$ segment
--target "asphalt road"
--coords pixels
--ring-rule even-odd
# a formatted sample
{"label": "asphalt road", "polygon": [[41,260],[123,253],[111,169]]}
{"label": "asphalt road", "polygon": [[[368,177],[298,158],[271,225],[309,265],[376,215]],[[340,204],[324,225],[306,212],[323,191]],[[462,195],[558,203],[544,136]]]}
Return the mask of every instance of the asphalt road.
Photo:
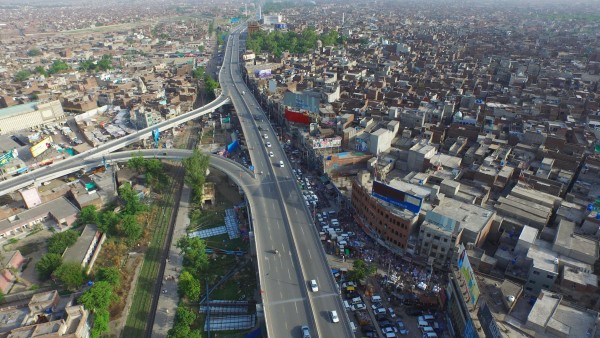
{"label": "asphalt road", "polygon": [[[229,38],[225,59],[220,75],[220,83],[225,92],[230,98],[238,113],[255,172],[264,174],[256,175],[260,183],[250,200],[253,214],[254,232],[268,335],[272,337],[301,337],[300,325],[309,325],[313,337],[353,337],[335,282],[331,273],[315,227],[312,223],[310,213],[306,206],[291,171],[291,167],[273,129],[243,81],[239,71],[239,33],[234,32]],[[319,286],[319,292],[311,292],[308,284],[311,279],[316,279]],[[340,319],[339,323],[332,323],[328,312],[332,310],[336,310]],[[272,147],[265,147],[266,142],[270,142]],[[279,161],[283,161],[284,167],[279,166]],[[269,152],[273,152],[273,157],[269,157]],[[280,253],[274,254],[275,248]],[[260,124],[262,131],[258,130]]]}

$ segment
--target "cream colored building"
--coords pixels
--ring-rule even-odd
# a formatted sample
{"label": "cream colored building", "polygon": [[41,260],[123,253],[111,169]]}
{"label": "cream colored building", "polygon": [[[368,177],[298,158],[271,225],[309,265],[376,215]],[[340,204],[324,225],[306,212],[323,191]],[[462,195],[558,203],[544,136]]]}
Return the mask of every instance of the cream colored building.
{"label": "cream colored building", "polygon": [[58,100],[45,103],[33,102],[0,109],[0,134],[9,134],[21,130],[30,128],[60,120],[66,117],[61,104]]}

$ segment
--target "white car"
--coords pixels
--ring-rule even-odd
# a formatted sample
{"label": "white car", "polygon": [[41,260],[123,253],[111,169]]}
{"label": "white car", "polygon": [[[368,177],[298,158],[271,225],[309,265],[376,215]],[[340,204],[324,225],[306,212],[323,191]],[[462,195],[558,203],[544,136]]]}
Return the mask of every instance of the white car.
{"label": "white car", "polygon": [[266,146],[270,148],[271,147],[271,143],[269,141],[268,143],[267,141]]}
{"label": "white car", "polygon": [[269,156],[271,157],[275,157],[274,156],[273,152],[269,152]]}
{"label": "white car", "polygon": [[311,280],[310,282],[311,290],[314,292],[318,292],[318,285],[316,280]]}
{"label": "white car", "polygon": [[303,338],[311,338],[310,333],[308,326],[302,326],[301,328],[303,336]]}
{"label": "white car", "polygon": [[268,139],[268,135],[266,134],[263,135],[264,139]]}
{"label": "white car", "polygon": [[337,311],[333,310],[335,311],[330,311],[330,316],[333,323],[335,323],[339,322],[339,318],[337,312]]}
{"label": "white car", "polygon": [[279,164],[282,169],[284,166],[284,165],[283,161],[279,161]]}

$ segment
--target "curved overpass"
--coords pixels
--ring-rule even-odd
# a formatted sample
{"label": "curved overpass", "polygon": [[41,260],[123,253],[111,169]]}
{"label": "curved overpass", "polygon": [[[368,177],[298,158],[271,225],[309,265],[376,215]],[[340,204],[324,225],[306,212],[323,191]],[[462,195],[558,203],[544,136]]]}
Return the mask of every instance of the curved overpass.
{"label": "curved overpass", "polygon": [[87,159],[102,159],[102,157],[112,152],[144,139],[151,137],[153,130],[158,128],[161,131],[172,128],[186,122],[212,112],[216,109],[230,102],[229,98],[223,95],[219,95],[215,100],[204,106],[170,119],[128,135],[118,139],[112,140],[89,150],[53,164],[0,182],[0,196],[5,194],[27,186],[63,176],[83,168]]}

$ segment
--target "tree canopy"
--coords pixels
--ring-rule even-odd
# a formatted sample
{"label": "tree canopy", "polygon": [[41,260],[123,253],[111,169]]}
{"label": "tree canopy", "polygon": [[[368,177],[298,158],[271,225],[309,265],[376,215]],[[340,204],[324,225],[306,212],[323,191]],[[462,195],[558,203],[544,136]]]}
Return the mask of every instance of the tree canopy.
{"label": "tree canopy", "polygon": [[48,279],[52,274],[62,263],[62,258],[60,254],[51,253],[47,253],[41,257],[39,261],[36,263],[35,268],[40,278],[44,280]]}
{"label": "tree canopy", "polygon": [[24,69],[24,70],[17,71],[14,76],[15,80],[18,81],[23,81],[28,79],[32,74],[29,70]]}
{"label": "tree canopy", "polygon": [[64,263],[54,271],[53,275],[61,281],[65,286],[68,290],[73,291],[77,290],[84,282],[85,278],[82,269],[81,265],[77,263]]}
{"label": "tree canopy", "polygon": [[317,40],[321,40],[324,46],[338,44],[343,42],[343,38],[340,38],[339,33],[334,30],[318,35],[315,30],[311,28],[307,28],[299,34],[292,31],[285,32],[279,31],[268,32],[260,31],[253,33],[248,37],[246,45],[248,49],[258,53],[265,51],[278,56],[284,51],[288,51],[291,53],[305,54],[317,47]]}
{"label": "tree canopy", "polygon": [[106,267],[98,269],[97,273],[97,277],[98,281],[102,281],[107,282],[113,286],[114,287],[119,287],[121,281],[121,277],[119,269],[116,267],[112,266],[110,267]]}
{"label": "tree canopy", "polygon": [[189,300],[193,302],[198,301],[201,293],[201,288],[200,281],[193,276],[190,272],[185,270],[180,274],[178,285],[180,293]]}
{"label": "tree canopy", "polygon": [[137,194],[129,183],[125,183],[119,187],[119,198],[123,201],[124,207],[122,213],[125,214],[134,215],[146,210],[146,206],[141,202]]}
{"label": "tree canopy", "polygon": [[64,72],[70,69],[70,66],[65,62],[61,60],[55,60],[50,67],[49,71],[48,69],[48,74],[54,74]]}
{"label": "tree canopy", "polygon": [[200,202],[201,197],[202,199],[203,186],[205,182],[206,174],[209,164],[210,157],[197,149],[195,149],[192,155],[182,161],[183,164],[186,170],[185,183],[192,189],[193,193],[193,198],[196,203]]}
{"label": "tree canopy", "polygon": [[98,224],[99,222],[99,214],[95,205],[84,206],[80,211],[80,213],[78,219],[80,223],[87,224]]}
{"label": "tree canopy", "polygon": [[143,231],[142,227],[137,220],[135,215],[126,214],[128,215],[124,215],[119,226],[119,231],[124,238],[125,236],[130,245],[134,243],[141,237]]}
{"label": "tree canopy", "polygon": [[62,255],[67,248],[73,245],[78,240],[79,234],[72,230],[67,230],[67,231],[56,233],[51,236],[48,240],[48,252],[57,254]]}
{"label": "tree canopy", "polygon": [[185,236],[181,237],[177,243],[177,247],[182,250],[184,259],[184,265],[190,268],[191,271],[198,272],[205,270],[208,266],[208,256],[205,251],[206,247],[205,241],[198,237],[189,237]]}
{"label": "tree canopy", "polygon": [[113,294],[113,286],[109,283],[105,281],[98,281],[80,297],[78,301],[81,304],[85,306],[85,308],[93,312],[103,309],[107,309],[115,298],[117,296]]}
{"label": "tree canopy", "polygon": [[37,48],[31,48],[27,53],[28,56],[32,57],[42,55],[42,51]]}
{"label": "tree canopy", "polygon": [[377,270],[376,266],[374,264],[366,263],[364,260],[358,259],[354,261],[352,270],[350,270],[350,278],[353,280],[360,281],[373,275]]}
{"label": "tree canopy", "polygon": [[163,164],[160,160],[156,159],[145,159],[140,155],[132,158],[128,161],[127,165],[141,174],[144,174],[148,183],[153,187],[160,188],[167,184],[167,177],[164,169]]}
{"label": "tree canopy", "polygon": [[94,312],[94,320],[93,325],[90,332],[92,338],[99,338],[104,332],[108,331],[109,317],[110,317],[108,309],[102,309]]}

